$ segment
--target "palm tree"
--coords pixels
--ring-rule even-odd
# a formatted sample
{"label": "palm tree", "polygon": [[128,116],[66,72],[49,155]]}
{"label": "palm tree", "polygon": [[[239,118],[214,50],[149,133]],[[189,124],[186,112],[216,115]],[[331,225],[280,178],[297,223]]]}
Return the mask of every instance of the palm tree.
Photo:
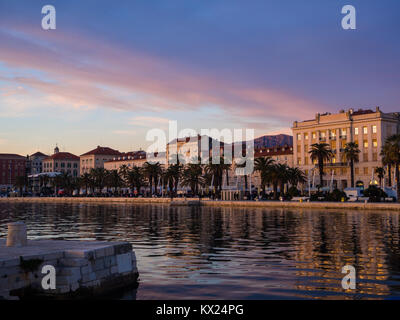
{"label": "palm tree", "polygon": [[202,178],[203,168],[201,164],[187,164],[184,169],[182,175],[182,185],[184,186],[188,186],[190,187],[193,194],[198,195],[199,191],[199,186],[202,182]]}
{"label": "palm tree", "polygon": [[118,188],[120,188],[123,184],[123,178],[122,180],[120,173],[119,174],[118,170],[112,170],[108,172],[107,173],[106,182],[107,186],[108,186],[114,189],[114,195],[118,194],[117,193]]}
{"label": "palm tree", "polygon": [[304,172],[298,168],[296,167],[292,167],[294,168],[288,168],[287,175],[288,182],[292,185],[292,186],[297,187],[298,184],[303,184],[307,182],[307,178]]}
{"label": "palm tree", "polygon": [[352,188],[354,188],[354,163],[359,161],[359,153],[361,152],[358,148],[358,144],[354,142],[347,142],[343,152],[344,160],[350,164],[351,185]]}
{"label": "palm tree", "polygon": [[392,185],[392,174],[391,176],[392,161],[390,151],[390,147],[391,149],[390,143],[389,143],[386,141],[382,148],[380,155],[382,156],[382,163],[387,166],[388,180],[388,186],[391,187]]}
{"label": "palm tree", "polygon": [[230,170],[231,166],[230,164],[226,164],[223,157],[220,157],[220,162],[218,163],[212,163],[212,162],[211,158],[210,161],[205,167],[205,172],[214,176],[214,184],[218,193],[220,194],[222,187],[223,174],[228,170]]}
{"label": "palm tree", "polygon": [[17,176],[15,180],[14,186],[19,189],[19,195],[22,196],[23,189],[27,186],[28,182],[27,176]]}
{"label": "palm tree", "polygon": [[[146,161],[143,166],[143,171],[145,174],[148,180],[150,188],[150,192],[152,196],[153,194],[153,181],[156,186],[157,184],[157,180],[160,175],[161,175],[162,171],[161,165],[159,162],[155,163],[151,163],[147,161]],[[156,192],[157,194],[157,189]]]}
{"label": "palm tree", "polygon": [[132,169],[127,171],[124,178],[126,182],[133,191],[136,187],[137,193],[141,193],[140,192],[141,187],[145,185],[143,169],[137,166],[133,166]]}
{"label": "palm tree", "polygon": [[397,201],[400,202],[400,174],[399,170],[400,160],[400,134],[396,134],[391,136],[386,139],[385,145],[387,144],[386,150],[385,150],[387,154],[386,154],[388,161],[390,161],[395,167],[396,186],[397,192]]}
{"label": "palm tree", "polygon": [[100,194],[106,185],[107,174],[107,170],[103,168],[92,168],[90,172],[91,179],[93,180],[93,184],[95,188],[99,189]]}
{"label": "palm tree", "polygon": [[283,195],[284,193],[284,186],[288,181],[288,173],[289,167],[285,164],[276,164],[277,176],[279,183],[280,194]]}
{"label": "palm tree", "polygon": [[183,166],[179,163],[171,165],[170,165],[165,172],[164,176],[165,182],[169,187],[171,196],[173,194],[177,195],[177,191],[180,180],[182,176],[182,174]]}
{"label": "palm tree", "polygon": [[88,195],[88,191],[90,186],[91,188],[94,184],[94,182],[91,175],[89,173],[85,172],[80,178],[79,180],[81,187],[84,187],[85,189],[86,195]]}
{"label": "palm tree", "polygon": [[331,149],[329,144],[325,143],[316,143],[311,145],[311,149],[309,152],[312,161],[318,160],[318,164],[320,181],[321,188],[323,185],[324,165],[324,161],[328,161],[333,157],[333,153]]}
{"label": "palm tree", "polygon": [[377,175],[379,180],[379,184],[382,189],[382,182],[385,175],[385,171],[384,167],[377,167],[376,166],[375,171]]}
{"label": "palm tree", "polygon": [[268,182],[268,175],[272,165],[274,164],[274,160],[270,157],[260,157],[255,159],[255,163],[254,170],[260,173],[262,194],[265,194],[265,187]]}

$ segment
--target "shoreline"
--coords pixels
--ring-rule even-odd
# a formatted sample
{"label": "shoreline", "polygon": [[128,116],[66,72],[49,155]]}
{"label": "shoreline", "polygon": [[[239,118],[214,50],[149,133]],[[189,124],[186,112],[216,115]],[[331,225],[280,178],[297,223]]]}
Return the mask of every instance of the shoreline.
{"label": "shoreline", "polygon": [[170,198],[81,198],[66,197],[54,198],[16,198],[0,198],[0,203],[96,203],[113,204],[117,203],[124,204],[160,204],[174,206],[203,206],[226,207],[270,208],[274,209],[285,208],[320,209],[339,209],[362,210],[381,210],[400,211],[400,203],[375,203],[353,202],[292,202],[288,201],[284,202],[278,201],[235,201],[213,200],[200,200],[196,198],[174,198],[172,202]]}

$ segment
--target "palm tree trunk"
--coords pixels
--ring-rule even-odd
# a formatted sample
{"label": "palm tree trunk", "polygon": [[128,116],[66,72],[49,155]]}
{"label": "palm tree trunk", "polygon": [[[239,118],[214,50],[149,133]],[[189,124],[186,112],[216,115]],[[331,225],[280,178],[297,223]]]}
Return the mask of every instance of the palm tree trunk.
{"label": "palm tree trunk", "polygon": [[351,187],[354,188],[354,163],[352,159],[350,162],[350,167],[351,173],[350,171],[351,177]]}
{"label": "palm tree trunk", "polygon": [[397,197],[397,201],[400,202],[400,182],[399,175],[400,177],[399,167],[400,163],[395,163],[395,171],[396,179]]}
{"label": "palm tree trunk", "polygon": [[391,169],[391,164],[388,164],[388,184],[390,188],[392,185]]}

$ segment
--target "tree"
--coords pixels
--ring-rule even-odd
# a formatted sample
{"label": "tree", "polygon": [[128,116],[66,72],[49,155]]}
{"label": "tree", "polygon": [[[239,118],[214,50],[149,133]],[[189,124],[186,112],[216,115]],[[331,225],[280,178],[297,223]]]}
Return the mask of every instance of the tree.
{"label": "tree", "polygon": [[202,182],[202,178],[203,168],[201,164],[187,164],[184,169],[182,175],[182,184],[185,186],[189,186],[191,189],[192,193],[198,195],[199,191],[199,186]]}
{"label": "tree", "polygon": [[132,190],[136,189],[139,194],[141,187],[145,185],[144,174],[142,168],[141,168],[137,166],[133,166],[132,169],[128,170],[125,174],[124,178],[126,182],[131,189]]}
{"label": "tree", "polygon": [[287,177],[288,181],[292,186],[297,187],[298,184],[303,184],[307,182],[307,179],[305,174],[303,171],[296,167],[292,167],[294,168],[288,168],[287,171]]}
{"label": "tree", "polygon": [[19,195],[22,196],[23,189],[27,186],[28,182],[27,176],[17,176],[15,180],[14,186],[19,189]]}
{"label": "tree", "polygon": [[354,142],[348,142],[350,143],[346,143],[343,153],[344,158],[347,163],[349,163],[350,167],[351,183],[351,187],[354,188],[354,163],[359,161],[359,153],[361,152],[358,148],[358,144]]}
{"label": "tree", "polygon": [[316,143],[311,145],[311,149],[309,152],[312,161],[318,160],[318,164],[320,181],[321,188],[323,185],[324,165],[324,161],[328,161],[333,157],[333,153],[328,143]]}
{"label": "tree", "polygon": [[386,141],[383,146],[380,154],[382,157],[382,163],[387,166],[388,180],[388,186],[391,187],[392,185],[392,179],[391,170],[393,162],[391,158],[391,149],[390,151],[391,146],[390,143],[389,143]]}
{"label": "tree", "polygon": [[[144,163],[143,167],[143,171],[148,180],[150,188],[150,192],[152,196],[153,194],[153,181],[156,186],[157,184],[157,180],[160,175],[161,175],[162,171],[161,164],[158,162],[154,163],[150,163],[148,161]],[[156,192],[157,194],[157,189]]]}
{"label": "tree", "polygon": [[85,172],[80,178],[79,180],[80,184],[80,186],[85,188],[86,195],[88,195],[88,192],[89,188],[93,188],[94,184],[94,181],[92,177],[89,173]]}
{"label": "tree", "polygon": [[395,168],[396,185],[397,193],[397,201],[400,202],[400,179],[399,175],[400,175],[399,169],[400,161],[400,134],[396,134],[387,138],[385,143],[386,147],[386,151],[385,149],[387,159]]}
{"label": "tree", "polygon": [[93,168],[90,170],[90,174],[92,181],[93,179],[93,184],[95,188],[99,189],[100,194],[106,185],[107,174],[107,170],[103,168]]}
{"label": "tree", "polygon": [[260,157],[255,159],[255,163],[254,170],[260,173],[261,187],[263,193],[265,194],[265,186],[267,185],[269,172],[271,170],[271,166],[274,164],[274,160],[270,157]]}
{"label": "tree", "polygon": [[114,189],[114,195],[117,194],[117,190],[122,186],[123,186],[123,180],[118,170],[112,170],[107,172],[106,181],[106,185]]}
{"label": "tree", "polygon": [[385,175],[385,171],[384,167],[377,167],[376,166],[375,171],[378,177],[379,181],[379,186],[382,187],[382,182]]}

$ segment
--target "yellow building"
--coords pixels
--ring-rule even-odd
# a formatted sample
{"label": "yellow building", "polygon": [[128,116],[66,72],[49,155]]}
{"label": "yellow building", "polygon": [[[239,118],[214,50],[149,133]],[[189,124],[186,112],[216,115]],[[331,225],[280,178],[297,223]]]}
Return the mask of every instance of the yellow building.
{"label": "yellow building", "polygon": [[375,167],[382,166],[382,160],[380,154],[382,146],[386,138],[398,132],[399,122],[399,113],[384,113],[377,107],[375,111],[371,110],[342,110],[336,114],[327,113],[323,114],[316,114],[314,119],[299,122],[295,121],[292,128],[293,134],[293,149],[294,165],[305,171],[309,175],[315,175],[315,183],[319,184],[318,172],[314,172],[316,169],[316,162],[312,163],[310,157],[309,152],[312,144],[319,143],[325,143],[329,144],[334,154],[334,156],[330,162],[325,164],[325,172],[324,185],[330,183],[333,171],[333,184],[339,188],[351,187],[349,166],[345,161],[343,153],[346,143],[351,142],[357,143],[360,150],[359,158],[359,162],[355,164],[355,180],[358,186],[364,185],[366,188],[373,179],[373,171]]}
{"label": "yellow building", "polygon": [[68,152],[59,152],[58,146],[54,150],[54,154],[46,158],[42,161],[43,171],[44,173],[55,172],[67,173],[73,177],[79,177],[79,157]]}
{"label": "yellow building", "polygon": [[97,148],[90,151],[80,156],[80,172],[82,176],[85,173],[89,173],[91,169],[96,168],[104,168],[105,162],[109,161],[116,157],[122,155],[119,151],[112,149],[108,147],[102,147],[98,146]]}
{"label": "yellow building", "polygon": [[147,161],[146,158],[146,152],[144,151],[133,151],[135,152],[130,152],[121,154],[118,156],[114,156],[111,160],[104,162],[104,168],[108,170],[118,170],[122,167],[125,166],[129,168],[131,168],[135,166],[142,167],[145,162]]}

